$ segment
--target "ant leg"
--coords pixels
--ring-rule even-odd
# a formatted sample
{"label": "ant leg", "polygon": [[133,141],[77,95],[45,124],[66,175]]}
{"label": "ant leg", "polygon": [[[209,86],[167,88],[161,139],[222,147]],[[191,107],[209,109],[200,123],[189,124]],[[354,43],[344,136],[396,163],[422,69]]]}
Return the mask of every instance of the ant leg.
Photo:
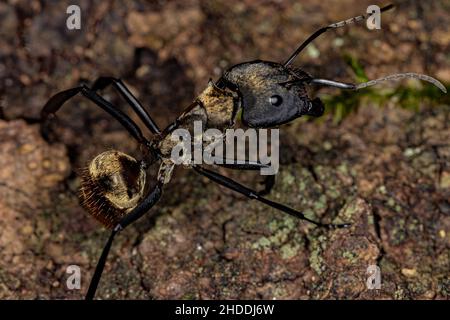
{"label": "ant leg", "polygon": [[[259,170],[262,168],[266,168],[269,166],[257,162],[245,161],[245,163],[240,163],[226,164],[225,162],[222,164],[218,164],[216,165],[231,169],[240,170]],[[270,193],[275,184],[275,175],[266,175],[263,182],[260,184],[264,185],[264,189],[260,191],[258,191],[258,195],[262,196]]]}
{"label": "ant leg", "polygon": [[270,194],[271,190],[272,190],[275,184],[275,175],[267,175],[264,180],[261,184],[265,185],[264,186],[264,189],[258,192],[259,197],[260,196],[264,196]]}
{"label": "ant leg", "polygon": [[329,229],[340,228],[344,228],[350,226],[350,223],[338,224],[326,224],[312,220],[308,218],[302,213],[296,210],[279,203],[270,200],[261,196],[255,191],[242,185],[235,181],[231,179],[221,175],[217,173],[198,166],[194,166],[193,169],[200,174],[217,183],[232,190],[242,194],[248,197],[248,198],[256,200],[290,215],[295,217],[309,222],[321,227],[324,227]]}
{"label": "ant leg", "polygon": [[215,164],[222,167],[237,170],[259,170],[263,168],[268,168],[269,166],[265,164],[263,164],[257,161],[243,160],[232,160],[224,159],[223,158],[222,163],[213,163]]}
{"label": "ant leg", "polygon": [[[228,164],[224,161],[224,163],[222,164],[216,164],[216,165],[227,168],[237,170],[259,170],[262,168],[267,168],[268,166],[261,163],[260,162],[244,161],[236,163]],[[260,191],[258,191],[258,195],[262,196],[265,195],[269,194],[273,188],[275,184],[275,175],[266,175],[263,182],[260,184],[264,185],[264,189]]]}
{"label": "ant leg", "polygon": [[[357,22],[361,21],[371,16],[373,14],[369,14],[366,16],[362,15],[348,19],[344,21],[337,22],[321,28],[315,32],[304,41],[292,54],[284,63],[284,67],[289,66],[298,55],[307,45],[313,41],[322,34],[329,30],[341,27]],[[380,13],[391,9],[395,6],[391,4],[380,9]]]}
{"label": "ant leg", "polygon": [[102,251],[102,253],[97,263],[96,269],[95,269],[93,277],[91,279],[89,286],[88,291],[85,297],[85,300],[92,300],[94,297],[105,265],[111,246],[115,236],[118,232],[115,228],[111,233],[106,244],[105,245]]}
{"label": "ant leg", "polygon": [[93,91],[101,90],[110,85],[112,85],[120,94],[133,109],[150,131],[154,134],[160,134],[161,132],[159,128],[151,117],[134,95],[130,91],[122,81],[118,79],[111,77],[99,77],[94,83],[92,87]]}
{"label": "ant leg", "polygon": [[92,300],[94,297],[109,253],[112,243],[114,239],[115,235],[124,229],[129,225],[141,217],[153,207],[157,203],[161,196],[162,192],[162,182],[158,182],[154,190],[150,193],[147,196],[142,202],[120,221],[118,225],[113,229],[109,238],[103,250],[98,262],[94,273],[90,283],[88,291],[85,298],[87,300]]}
{"label": "ant leg", "polygon": [[83,94],[87,98],[103,109],[121,123],[138,142],[145,145],[149,144],[148,140],[146,140],[138,126],[124,113],[112,104],[97,94],[86,86],[82,84],[82,86],[66,90],[58,93],[49,99],[41,111],[41,118],[43,122],[42,129],[44,136],[46,136],[46,127],[49,120],[62,106],[67,101],[79,93]]}

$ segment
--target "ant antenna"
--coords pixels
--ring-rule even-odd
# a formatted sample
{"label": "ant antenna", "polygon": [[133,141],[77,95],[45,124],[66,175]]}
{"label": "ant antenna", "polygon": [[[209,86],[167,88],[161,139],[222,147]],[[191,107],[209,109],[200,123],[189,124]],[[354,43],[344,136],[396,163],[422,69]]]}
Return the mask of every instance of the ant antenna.
{"label": "ant antenna", "polygon": [[411,78],[426,81],[434,85],[439,88],[442,92],[447,93],[447,89],[445,87],[441,82],[434,78],[426,75],[414,73],[397,73],[373,80],[372,80],[358,84],[344,83],[331,80],[323,79],[312,79],[309,84],[314,84],[335,87],[343,89],[357,90],[361,89],[378,84],[385,81],[396,81],[407,78]]}
{"label": "ant antenna", "polygon": [[[305,47],[319,36],[329,30],[346,26],[366,19],[370,17],[374,13],[371,13],[367,15],[360,15],[346,20],[331,24],[318,30],[314,33],[301,44],[287,60],[283,65],[285,67],[289,66],[298,55]],[[380,9],[380,13],[391,9],[395,7],[393,4],[390,4]]]}

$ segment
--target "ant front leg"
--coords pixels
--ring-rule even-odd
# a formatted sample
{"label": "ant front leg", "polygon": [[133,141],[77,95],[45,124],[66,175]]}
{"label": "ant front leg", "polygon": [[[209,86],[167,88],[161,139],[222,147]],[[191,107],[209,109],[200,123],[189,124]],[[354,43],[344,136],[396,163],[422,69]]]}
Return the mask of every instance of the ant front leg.
{"label": "ant front leg", "polygon": [[[372,13],[366,16],[364,15],[357,16],[346,20],[330,24],[330,25],[323,27],[319,29],[311,35],[298,47],[286,61],[283,65],[286,67],[290,65],[303,49],[306,47],[317,38],[324,33],[330,30],[343,27],[353,23],[359,22],[364,20],[372,15]],[[394,4],[390,4],[381,8],[379,12],[384,12],[394,8]]]}
{"label": "ant front leg", "polygon": [[217,183],[227,188],[246,196],[251,199],[256,200],[276,209],[295,217],[299,219],[307,221],[321,227],[324,227],[330,229],[340,228],[344,228],[350,226],[350,223],[338,224],[327,224],[315,221],[310,219],[306,217],[303,213],[279,203],[273,201],[261,196],[255,191],[249,188],[244,186],[237,182],[227,177],[221,175],[217,173],[198,166],[194,166],[193,169],[198,173],[206,177],[212,181]]}

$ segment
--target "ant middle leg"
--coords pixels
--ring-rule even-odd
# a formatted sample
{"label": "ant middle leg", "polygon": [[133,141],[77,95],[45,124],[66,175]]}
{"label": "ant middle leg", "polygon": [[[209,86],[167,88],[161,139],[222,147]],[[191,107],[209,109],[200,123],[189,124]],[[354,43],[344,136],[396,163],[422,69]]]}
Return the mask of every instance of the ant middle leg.
{"label": "ant middle leg", "polygon": [[212,181],[241,194],[251,199],[256,200],[276,209],[295,217],[299,219],[307,221],[321,227],[324,227],[328,229],[343,228],[350,226],[350,223],[336,224],[329,224],[323,223],[309,219],[301,212],[289,207],[279,203],[275,202],[264,197],[258,194],[258,192],[246,187],[235,181],[229,178],[199,166],[194,166],[193,169],[198,173],[206,177]]}
{"label": "ant middle leg", "polygon": [[259,197],[260,196],[264,196],[270,194],[275,184],[275,175],[267,175],[266,177],[265,175],[264,181],[261,182],[262,185],[264,185],[264,189],[258,192]]}
{"label": "ant middle leg", "polygon": [[[259,162],[249,161],[245,160],[240,162],[238,161],[235,163],[227,164],[225,160],[223,164],[216,164],[219,166],[231,169],[238,170],[249,170],[253,171],[260,170],[263,168],[268,168],[269,166]],[[258,195],[263,196],[269,194],[273,188],[275,184],[275,174],[273,175],[265,175],[263,180],[260,184],[264,186],[263,190],[258,191]]]}

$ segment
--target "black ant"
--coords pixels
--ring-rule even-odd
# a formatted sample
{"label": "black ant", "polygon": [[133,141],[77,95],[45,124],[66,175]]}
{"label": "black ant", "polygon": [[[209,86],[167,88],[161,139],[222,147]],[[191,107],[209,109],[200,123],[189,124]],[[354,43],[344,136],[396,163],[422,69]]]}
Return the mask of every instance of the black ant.
{"label": "black ant", "polygon": [[[217,128],[221,130],[234,126],[237,112],[242,110],[242,122],[249,127],[260,128],[274,127],[291,121],[303,115],[318,117],[324,114],[324,105],[318,97],[310,101],[306,91],[306,85],[327,86],[355,90],[376,84],[386,80],[395,80],[408,77],[429,81],[446,93],[445,87],[437,80],[428,76],[412,73],[396,74],[359,84],[344,83],[332,80],[318,79],[299,69],[291,67],[292,62],[305,47],[320,35],[329,30],[363,20],[371,15],[356,17],[321,28],[304,41],[284,63],[271,62],[258,60],[239,64],[228,69],[216,83],[210,82],[208,86],[182,114],[170,125],[162,131],[143,107],[121,80],[110,77],[100,77],[91,88],[85,85],[63,91],[53,96],[42,109],[42,120],[47,120],[69,99],[80,93],[118,120],[140,144],[144,154],[143,159],[139,161],[123,153],[116,151],[109,151],[102,153],[93,159],[83,175],[80,191],[81,203],[91,215],[112,231],[99,260],[85,299],[92,299],[95,294],[107,257],[115,235],[149,211],[160,199],[164,185],[168,183],[175,165],[171,159],[170,154],[173,143],[169,134],[179,128],[192,129],[193,121],[201,121],[204,128]],[[332,228],[342,228],[350,224],[328,224],[311,220],[302,213],[292,208],[265,198],[262,194],[218,173],[191,163],[186,165],[212,181],[283,212],[321,227]],[[145,138],[136,124],[125,114],[116,107],[96,93],[111,84],[133,109],[149,130],[155,135],[151,142]],[[144,194],[146,180],[145,167],[157,161],[161,161],[156,186],[148,193]],[[237,170],[257,170],[264,166],[258,162],[244,162],[226,166]],[[394,5],[387,5],[381,12],[391,9]]]}

